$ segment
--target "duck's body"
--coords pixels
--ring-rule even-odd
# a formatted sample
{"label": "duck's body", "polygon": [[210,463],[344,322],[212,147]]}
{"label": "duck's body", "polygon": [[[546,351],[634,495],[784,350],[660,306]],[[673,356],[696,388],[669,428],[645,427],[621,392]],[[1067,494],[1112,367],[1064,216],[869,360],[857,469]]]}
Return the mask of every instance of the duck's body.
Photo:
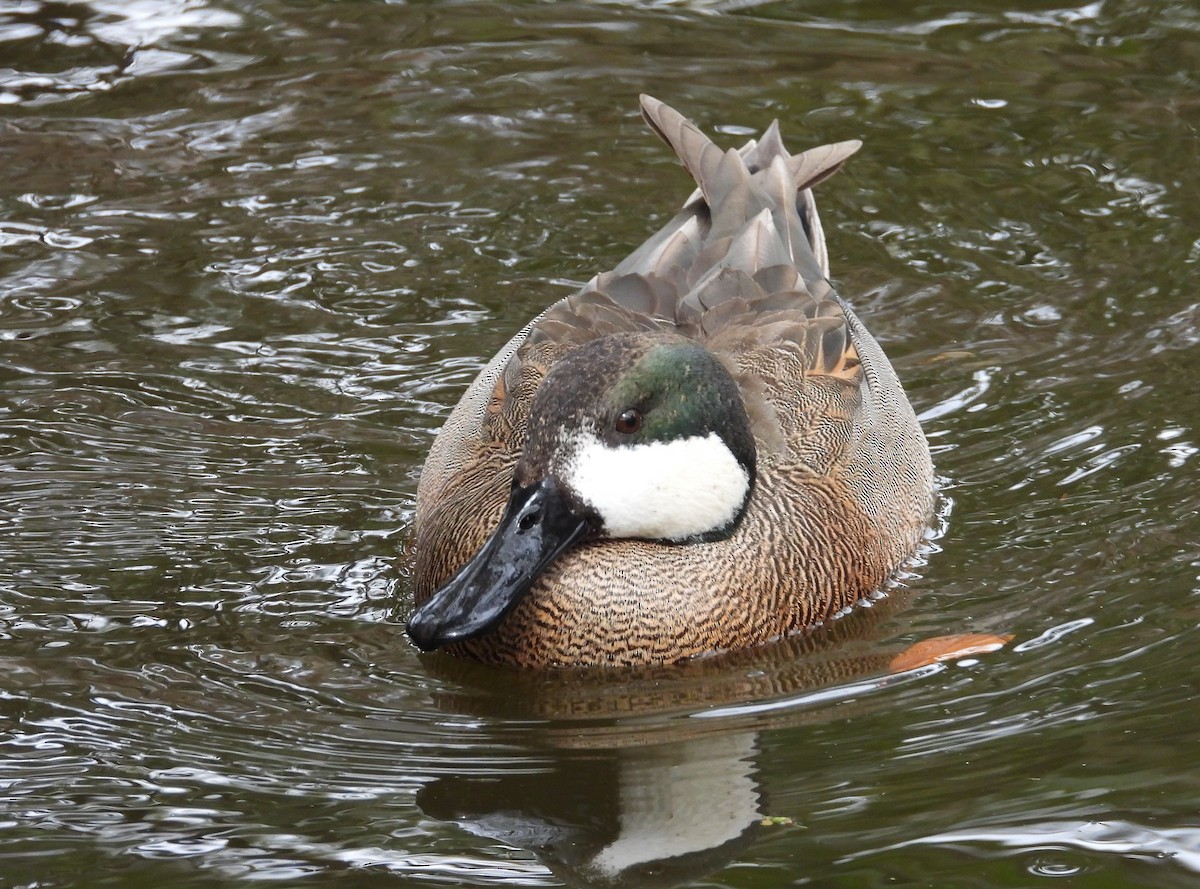
{"label": "duck's body", "polygon": [[773,124],[759,143],[724,152],[668,106],[644,96],[642,113],[701,186],[673,220],[620,265],[553,306],[518,334],[479,375],[452,413],[432,447],[418,487],[415,547],[415,613],[409,632],[422,648],[439,647],[487,661],[525,666],[662,663],[717,650],[748,647],[820,623],[881,587],[921,542],[933,505],[933,476],[928,447],[899,381],[879,346],[829,284],[825,243],[809,187],[832,174],[859,144],[843,143],[789,156]]}

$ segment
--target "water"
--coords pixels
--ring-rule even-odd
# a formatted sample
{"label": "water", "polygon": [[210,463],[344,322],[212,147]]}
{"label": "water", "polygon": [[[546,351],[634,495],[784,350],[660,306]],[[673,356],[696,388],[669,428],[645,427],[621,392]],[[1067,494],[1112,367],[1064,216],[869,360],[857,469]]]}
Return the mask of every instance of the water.
{"label": "water", "polygon": [[[1072,886],[1194,886],[1200,871],[1200,717],[1194,703],[1199,589],[1200,277],[1200,15],[1188,3],[922,4],[903,12],[886,3],[440,4],[21,0],[0,6],[0,816],[0,885],[18,887],[345,885],[1031,886],[1067,876]],[[409,604],[405,547],[421,459],[437,426],[475,371],[528,317],[637,245],[691,190],[684,174],[635,116],[639,90],[671,102],[731,145],[779,117],[791,146],[862,137],[866,148],[819,194],[838,284],[889,351],[929,432],[944,485],[946,522],[918,576],[818,640],[641,675],[521,675],[415,654],[400,629]],[[963,631],[1014,635],[1006,650],[893,676],[885,664],[909,642]]]}

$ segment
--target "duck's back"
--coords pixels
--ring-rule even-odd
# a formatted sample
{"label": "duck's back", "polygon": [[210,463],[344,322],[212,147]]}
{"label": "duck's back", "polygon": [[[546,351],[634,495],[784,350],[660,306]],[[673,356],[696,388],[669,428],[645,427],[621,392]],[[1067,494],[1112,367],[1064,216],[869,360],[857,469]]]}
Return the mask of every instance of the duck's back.
{"label": "duck's back", "polygon": [[737,533],[714,543],[672,545],[636,540],[605,540],[584,544],[558,558],[512,614],[489,635],[458,645],[477,657],[523,664],[668,661],[712,649],[748,646],[818,622],[876,590],[918,545],[931,512],[933,481],[927,445],[895,373],[878,345],[828,283],[827,253],[811,187],[836,171],[860,143],[839,143],[790,156],[774,123],[757,143],[724,153],[687,120],[663,104],[644,96],[643,114],[700,185],[676,217],[619,265],[555,304],[514,337],[476,378],[437,437],[418,484],[414,581],[419,604],[480,548],[501,517],[522,447],[533,394],[553,363],[584,342],[612,334],[669,331],[700,341],[726,364],[737,382],[751,420],[758,453],[758,484]]}

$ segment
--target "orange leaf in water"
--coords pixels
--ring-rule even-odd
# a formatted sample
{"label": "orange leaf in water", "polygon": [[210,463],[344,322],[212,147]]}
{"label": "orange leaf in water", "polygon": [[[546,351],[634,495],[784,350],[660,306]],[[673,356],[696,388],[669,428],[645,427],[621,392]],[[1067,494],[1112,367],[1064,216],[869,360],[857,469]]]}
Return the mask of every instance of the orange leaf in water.
{"label": "orange leaf in water", "polygon": [[1013,639],[1013,635],[977,634],[959,634],[931,638],[914,644],[893,658],[889,665],[891,672],[902,672],[946,660],[998,650]]}

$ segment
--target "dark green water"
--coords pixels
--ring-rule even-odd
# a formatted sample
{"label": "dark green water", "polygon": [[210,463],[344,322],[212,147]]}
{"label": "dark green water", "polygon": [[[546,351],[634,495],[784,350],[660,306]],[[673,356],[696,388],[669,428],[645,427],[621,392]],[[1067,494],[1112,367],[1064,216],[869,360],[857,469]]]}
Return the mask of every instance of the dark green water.
{"label": "dark green water", "polygon": [[[0,5],[0,879],[3,887],[460,886],[839,886],[1195,886],[1200,878],[1200,485],[1200,10],[1188,3],[946,3],[446,4],[18,0]],[[635,115],[640,90],[672,103],[731,145],[780,117],[790,146],[861,137],[866,148],[819,193],[837,283],[891,354],[934,443],[949,515],[925,566],[883,605],[842,622],[821,651],[776,650],[645,676],[522,676],[417,656],[401,632],[409,601],[405,550],[420,463],[436,428],[478,367],[530,316],[633,248],[684,199],[692,184]],[[889,679],[877,661],[913,641],[961,631],[1014,634],[1007,650]]]}

